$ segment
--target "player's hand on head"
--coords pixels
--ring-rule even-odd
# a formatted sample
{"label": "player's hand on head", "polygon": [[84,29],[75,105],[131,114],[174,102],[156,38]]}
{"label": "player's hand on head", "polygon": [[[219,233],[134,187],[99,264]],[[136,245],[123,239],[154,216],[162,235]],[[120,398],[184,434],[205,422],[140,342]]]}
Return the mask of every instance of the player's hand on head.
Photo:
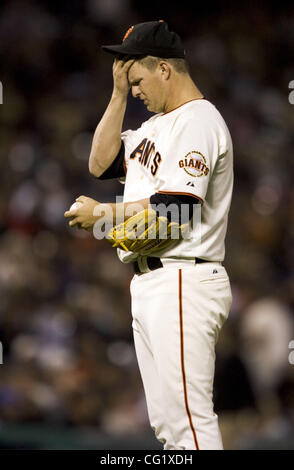
{"label": "player's hand on head", "polygon": [[119,56],[117,56],[114,61],[113,66],[113,81],[114,91],[118,93],[126,96],[128,93],[130,88],[130,84],[128,79],[128,75],[129,71],[135,60],[136,59],[128,59],[128,57],[123,58]]}

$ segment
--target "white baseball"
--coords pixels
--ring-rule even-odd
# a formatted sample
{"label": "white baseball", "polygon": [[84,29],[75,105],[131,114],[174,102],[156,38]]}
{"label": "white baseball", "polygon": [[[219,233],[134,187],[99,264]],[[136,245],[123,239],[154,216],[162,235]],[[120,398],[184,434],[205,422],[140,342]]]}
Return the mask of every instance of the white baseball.
{"label": "white baseball", "polygon": [[69,211],[71,211],[79,209],[81,207],[82,207],[83,204],[80,202],[77,202],[73,203],[70,207]]}

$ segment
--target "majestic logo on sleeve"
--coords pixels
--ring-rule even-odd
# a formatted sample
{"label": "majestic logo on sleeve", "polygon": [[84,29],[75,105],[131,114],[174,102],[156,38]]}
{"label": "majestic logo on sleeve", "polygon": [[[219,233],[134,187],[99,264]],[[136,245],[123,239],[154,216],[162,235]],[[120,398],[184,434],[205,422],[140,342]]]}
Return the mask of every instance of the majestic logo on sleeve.
{"label": "majestic logo on sleeve", "polygon": [[130,155],[130,159],[134,159],[138,158],[138,162],[143,166],[150,170],[151,174],[155,176],[158,170],[160,164],[162,160],[160,153],[156,151],[154,142],[151,141],[146,138],[144,138],[141,142],[133,151]]}
{"label": "majestic logo on sleeve", "polygon": [[204,176],[208,175],[209,171],[209,168],[206,163],[206,160],[203,154],[198,151],[191,151],[181,160],[179,162],[179,167],[184,169],[185,172],[191,176],[196,177]]}

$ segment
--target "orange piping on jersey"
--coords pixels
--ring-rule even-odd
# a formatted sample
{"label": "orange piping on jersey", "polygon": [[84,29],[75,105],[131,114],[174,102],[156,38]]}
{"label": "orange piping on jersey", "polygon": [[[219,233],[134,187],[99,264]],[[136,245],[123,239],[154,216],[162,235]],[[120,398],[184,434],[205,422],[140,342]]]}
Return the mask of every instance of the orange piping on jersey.
{"label": "orange piping on jersey", "polygon": [[205,202],[200,197],[191,193],[182,192],[178,192],[174,191],[175,192],[169,191],[157,191],[157,193],[163,194],[180,195],[184,195],[191,196],[197,199],[202,203]]}
{"label": "orange piping on jersey", "polygon": [[163,113],[164,116],[186,104],[190,102],[202,99],[206,99],[203,97],[202,98],[198,98],[189,100],[187,102],[183,103],[180,105],[165,113]]}
{"label": "orange piping on jersey", "polygon": [[184,397],[186,410],[188,417],[190,426],[193,436],[195,444],[197,450],[199,450],[199,446],[198,443],[195,429],[193,425],[191,413],[189,409],[186,382],[186,376],[184,362],[184,341],[183,324],[183,320],[182,297],[182,271],[183,270],[179,269],[179,311],[180,331],[181,363],[182,375],[184,391]]}

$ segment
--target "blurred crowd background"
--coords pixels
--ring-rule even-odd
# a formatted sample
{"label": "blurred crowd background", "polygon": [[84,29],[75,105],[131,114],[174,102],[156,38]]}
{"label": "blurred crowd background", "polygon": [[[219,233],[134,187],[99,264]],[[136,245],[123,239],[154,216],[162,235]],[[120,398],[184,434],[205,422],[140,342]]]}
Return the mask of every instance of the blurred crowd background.
{"label": "blurred crowd background", "polygon": [[[232,134],[235,160],[235,184],[226,245],[227,251],[225,265],[231,278],[233,294],[232,311],[218,341],[215,384],[215,405],[226,449],[294,448],[294,351],[294,291],[293,257],[294,183],[294,106],[289,103],[289,82],[294,79],[294,8],[292,2],[248,2],[244,7],[238,2],[222,2],[222,6],[169,1],[93,0],[2,0],[0,6],[0,79],[3,85],[3,103],[0,107],[0,336],[3,349],[3,362],[0,366],[0,448],[160,448],[149,427],[143,390],[133,347],[129,289],[133,269],[120,263],[115,252],[105,240],[96,241],[90,233],[69,228],[62,214],[80,194],[102,201],[113,201],[124,189],[117,181],[98,181],[88,173],[88,160],[93,132],[107,105],[112,91],[112,57],[101,51],[100,45],[119,43],[128,28],[138,22],[163,19],[183,38],[192,76],[201,91],[222,113]],[[130,98],[123,129],[135,128],[150,115],[142,103]]]}

